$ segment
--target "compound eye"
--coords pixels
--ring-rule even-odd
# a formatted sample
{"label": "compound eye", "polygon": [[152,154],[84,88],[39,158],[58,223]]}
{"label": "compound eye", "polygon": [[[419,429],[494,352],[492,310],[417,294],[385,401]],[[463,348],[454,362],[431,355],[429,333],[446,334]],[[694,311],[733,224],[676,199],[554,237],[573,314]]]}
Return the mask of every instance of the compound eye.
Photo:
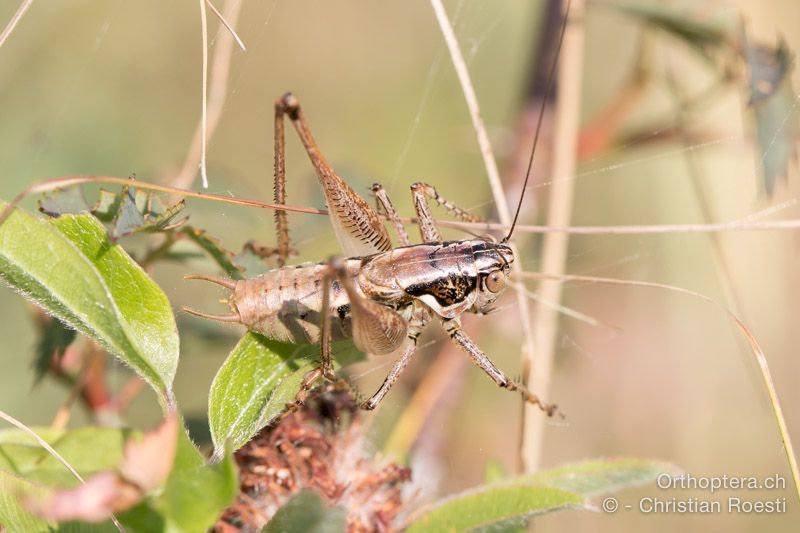
{"label": "compound eye", "polygon": [[489,291],[493,293],[498,293],[504,288],[505,284],[505,275],[502,271],[498,270],[487,275],[486,282],[486,286]]}

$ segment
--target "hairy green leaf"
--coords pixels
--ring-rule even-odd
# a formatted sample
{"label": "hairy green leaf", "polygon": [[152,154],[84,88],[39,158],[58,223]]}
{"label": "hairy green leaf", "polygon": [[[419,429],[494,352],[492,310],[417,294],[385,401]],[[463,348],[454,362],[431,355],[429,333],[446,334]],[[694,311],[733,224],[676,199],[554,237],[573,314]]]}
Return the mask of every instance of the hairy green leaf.
{"label": "hairy green leaf", "polygon": [[613,459],[590,461],[566,465],[552,469],[483,486],[445,499],[422,509],[413,516],[408,531],[442,531],[453,532],[523,525],[525,520],[538,514],[569,508],[588,508],[587,498],[604,494],[629,487],[650,483],[663,473],[677,473],[675,466],[663,462],[634,459]]}
{"label": "hairy green leaf", "polygon": [[[60,431],[45,427],[33,429],[82,475],[86,477],[94,473],[115,468],[121,461],[125,442],[132,434],[131,430],[115,428],[83,427],[68,431]],[[14,428],[0,431],[0,469],[7,470],[33,481],[41,482],[49,486],[68,487],[74,486],[77,482],[73,475],[54,457],[29,435]]]}
{"label": "hairy green leaf", "polygon": [[0,524],[9,531],[15,531],[35,533],[42,532],[50,532],[55,524],[50,524],[27,511],[20,500],[23,495],[35,495],[48,493],[46,489],[8,472],[0,470]]}
{"label": "hairy green leaf", "polygon": [[157,392],[163,403],[167,403],[171,395],[171,385],[178,362],[179,344],[175,322],[169,302],[162,291],[120,247],[111,243],[102,224],[90,215],[67,215],[48,221],[38,219],[18,209],[0,227],[0,278],[5,283],[68,325],[95,340],[137,371]]}
{"label": "hairy green leaf", "polygon": [[[75,487],[79,482],[65,467],[27,433],[14,428],[0,431],[0,524],[5,525],[9,531],[84,531],[93,532],[117,530],[110,522],[99,524],[87,524],[72,522],[58,524],[50,523],[31,514],[22,503],[24,499],[46,498],[52,494],[55,488]],[[33,429],[86,479],[97,472],[113,469],[121,463],[125,441],[131,434],[130,430],[106,428],[86,427],[64,432],[45,427]]]}
{"label": "hairy green leaf", "polygon": [[232,453],[226,453],[220,463],[211,465],[207,464],[184,430],[181,431],[174,465],[161,499],[166,517],[180,530],[188,533],[208,531],[213,525],[226,507],[232,503],[238,492],[238,476]]}
{"label": "hairy green leaf", "polygon": [[520,479],[577,493],[588,498],[617,491],[626,488],[650,483],[663,473],[674,474],[680,472],[674,465],[665,462],[632,458],[617,458],[586,461],[576,463],[566,464],[552,469],[545,470],[529,476],[524,476]]}
{"label": "hairy green leaf", "polygon": [[484,487],[449,498],[417,515],[407,532],[454,532],[465,531],[492,526],[504,526],[521,525],[528,518],[538,514],[569,508],[580,508],[587,504],[581,495],[560,489],[532,484],[509,483]]}
{"label": "hairy green leaf", "polygon": [[[285,409],[285,405],[293,399],[305,374],[316,366],[320,347],[307,345],[300,347],[271,340],[249,331],[233,349],[214,378],[209,397],[209,421],[212,439],[215,446],[215,458],[220,457],[226,441],[230,440],[234,449],[238,449]],[[351,362],[364,356],[354,349],[350,341],[334,343],[333,350],[339,362]]]}

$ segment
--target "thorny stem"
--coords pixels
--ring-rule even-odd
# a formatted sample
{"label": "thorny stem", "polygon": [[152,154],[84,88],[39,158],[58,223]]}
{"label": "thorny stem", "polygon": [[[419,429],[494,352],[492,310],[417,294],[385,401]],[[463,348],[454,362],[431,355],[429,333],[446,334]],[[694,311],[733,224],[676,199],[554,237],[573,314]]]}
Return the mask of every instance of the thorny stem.
{"label": "thorny stem", "polygon": [[[511,216],[500,178],[498,169],[484,123],[480,113],[480,108],[470,76],[456,37],[441,0],[430,0],[439,25],[446,43],[464,95],[478,142],[500,221],[505,225],[511,225]],[[521,291],[517,291],[517,300],[524,339],[522,354],[523,366],[534,357],[534,345],[531,327],[531,318],[529,302]],[[519,261],[512,263],[512,272],[521,272],[522,268]],[[512,241],[509,245],[514,255],[519,258],[519,251]]]}
{"label": "thorny stem", "polygon": [[[550,190],[547,225],[562,226],[567,225],[571,219],[574,188],[574,180],[564,180],[558,178],[573,175],[575,169],[581,96],[584,31],[582,20],[585,3],[581,0],[573,0],[570,7],[569,20],[563,39],[562,56],[559,67],[554,130],[553,174],[556,178]],[[542,283],[541,298],[549,304],[538,302],[536,306],[537,321],[534,326],[534,341],[538,351],[536,361],[527,368],[526,382],[531,390],[546,398],[550,384],[559,316],[551,304],[559,304],[561,299],[561,285],[556,283]],[[522,441],[522,459],[525,472],[531,473],[539,469],[542,455],[546,420],[537,412],[526,405]],[[542,269],[544,273],[557,275],[564,272],[569,237],[566,233],[554,234],[545,235],[542,250]]]}

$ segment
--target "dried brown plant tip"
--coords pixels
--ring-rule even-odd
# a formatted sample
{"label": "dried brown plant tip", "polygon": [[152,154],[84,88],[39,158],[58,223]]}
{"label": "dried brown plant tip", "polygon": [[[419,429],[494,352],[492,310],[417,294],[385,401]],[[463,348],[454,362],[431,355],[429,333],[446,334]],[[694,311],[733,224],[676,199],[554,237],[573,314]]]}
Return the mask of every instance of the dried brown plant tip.
{"label": "dried brown plant tip", "polygon": [[310,490],[318,494],[331,506],[338,506],[347,513],[347,532],[392,532],[395,519],[403,509],[402,487],[411,477],[410,469],[376,459],[370,452],[356,402],[349,391],[338,389],[335,385],[325,384],[322,389],[313,391],[304,405],[284,416],[276,425],[266,428],[234,455],[240,470],[240,493],[235,503],[225,512],[215,528],[217,532],[260,531],[283,505],[302,490]]}

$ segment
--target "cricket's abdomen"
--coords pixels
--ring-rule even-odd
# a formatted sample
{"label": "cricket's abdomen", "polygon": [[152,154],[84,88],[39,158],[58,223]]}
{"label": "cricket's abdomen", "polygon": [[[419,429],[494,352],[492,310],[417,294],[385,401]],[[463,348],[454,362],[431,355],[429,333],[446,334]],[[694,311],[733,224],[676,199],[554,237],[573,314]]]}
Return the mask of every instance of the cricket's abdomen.
{"label": "cricket's abdomen", "polygon": [[[242,324],[251,330],[278,341],[300,344],[317,344],[320,338],[323,278],[328,265],[307,263],[273,270],[253,278],[237,281],[229,301],[234,312],[238,313]],[[351,338],[350,302],[342,286],[335,279],[331,284],[330,302],[332,341]],[[347,260],[346,265],[349,272],[357,273],[361,261]]]}

